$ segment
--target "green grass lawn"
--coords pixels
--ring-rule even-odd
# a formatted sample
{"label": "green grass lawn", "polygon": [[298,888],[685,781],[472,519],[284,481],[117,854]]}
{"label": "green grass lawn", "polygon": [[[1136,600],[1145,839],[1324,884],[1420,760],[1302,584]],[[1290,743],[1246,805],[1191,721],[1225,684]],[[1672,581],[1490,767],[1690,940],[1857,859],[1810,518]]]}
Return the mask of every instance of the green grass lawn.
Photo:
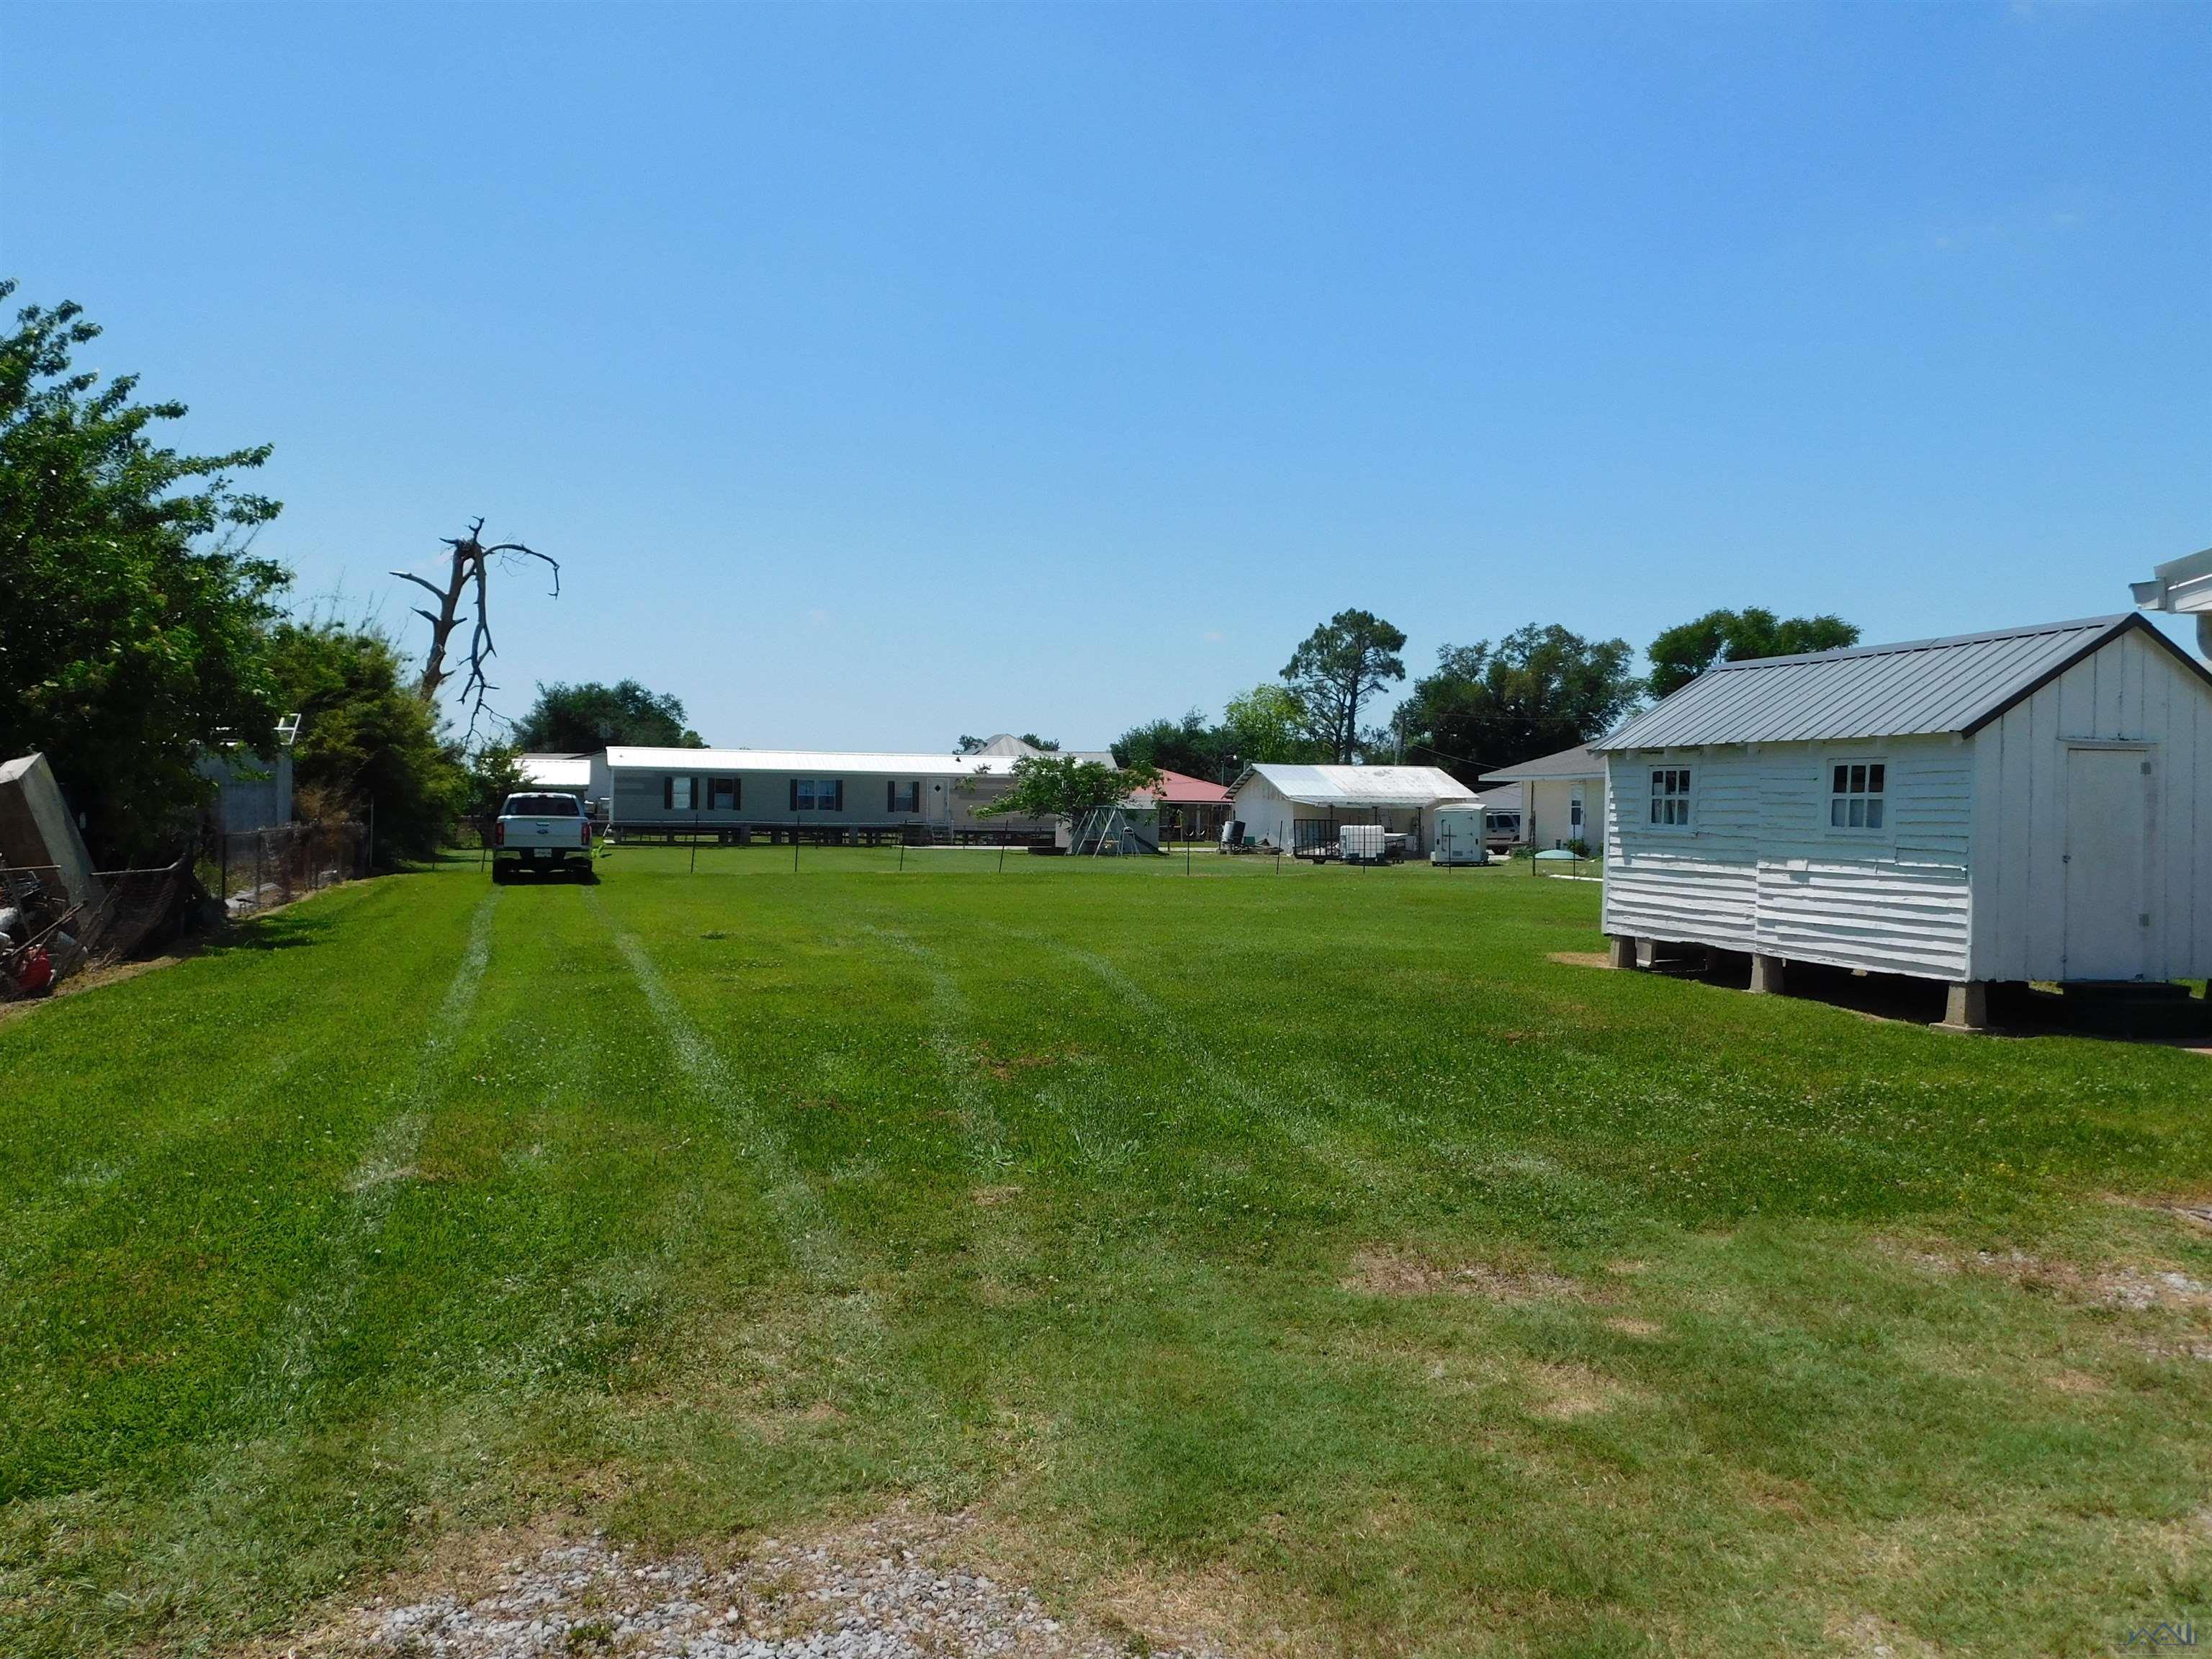
{"label": "green grass lawn", "polygon": [[2212,1060],[2151,1046],[1955,1037],[1824,1006],[1552,961],[1597,948],[1598,887],[1504,872],[1314,869],[1247,859],[1102,863],[946,852],[710,852],[621,851],[599,887],[494,888],[471,864],[340,890],[267,918],[198,958],[0,1024],[0,1652],[203,1651],[311,1625],[319,1600],[471,1531],[567,1512],[665,1549],[913,1506],[979,1510],[995,1559],[1091,1616],[1208,1625],[1239,1650],[1384,1653],[2105,1653],[2139,1624],[2212,1610],[2212,1234],[2166,1206],[2212,1194]]}

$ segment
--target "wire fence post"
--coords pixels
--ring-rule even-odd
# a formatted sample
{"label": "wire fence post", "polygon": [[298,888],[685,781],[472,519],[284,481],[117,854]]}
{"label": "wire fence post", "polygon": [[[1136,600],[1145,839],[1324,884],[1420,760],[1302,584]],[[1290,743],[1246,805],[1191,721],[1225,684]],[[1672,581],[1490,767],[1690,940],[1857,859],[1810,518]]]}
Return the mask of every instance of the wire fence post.
{"label": "wire fence post", "polygon": [[696,875],[697,844],[700,823],[698,814],[695,809],[694,823],[694,833],[690,840],[690,872]]}
{"label": "wire fence post", "polygon": [[998,863],[998,873],[1003,873],[1007,832],[1001,830],[1000,834],[1000,858]]}
{"label": "wire fence post", "polygon": [[793,874],[798,874],[799,866],[800,821],[795,814],[793,825]]}

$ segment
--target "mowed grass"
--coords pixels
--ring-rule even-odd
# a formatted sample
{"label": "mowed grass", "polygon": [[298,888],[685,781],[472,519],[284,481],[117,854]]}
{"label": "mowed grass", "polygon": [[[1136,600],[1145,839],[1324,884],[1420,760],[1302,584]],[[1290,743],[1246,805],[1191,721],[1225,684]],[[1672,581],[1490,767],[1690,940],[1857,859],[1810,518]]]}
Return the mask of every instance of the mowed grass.
{"label": "mowed grass", "polygon": [[979,1547],[1068,1608],[1145,1633],[1208,1628],[1236,1650],[1377,1653],[2107,1652],[2135,1628],[2212,1604],[2212,1234],[2164,1205],[2212,1194],[2212,1060],[2173,1050],[2070,1039],[1963,1039],[1820,1006],[1551,961],[1596,949],[1597,888],[1501,872],[1311,870],[1216,858],[1120,864],[936,853],[726,851],[619,853],[599,887],[494,888],[471,865],[341,890],[264,920],[231,946],[0,1025],[0,1652],[210,1651],[313,1625],[320,1602],[457,1536],[562,1513],[667,1550],[913,1507],[979,1512]]}

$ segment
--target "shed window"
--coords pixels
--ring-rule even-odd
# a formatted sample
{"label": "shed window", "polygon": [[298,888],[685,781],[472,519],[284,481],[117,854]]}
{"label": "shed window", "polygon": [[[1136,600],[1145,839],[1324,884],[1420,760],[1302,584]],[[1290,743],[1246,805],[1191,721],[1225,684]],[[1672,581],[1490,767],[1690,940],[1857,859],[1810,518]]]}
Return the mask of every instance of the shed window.
{"label": "shed window", "polygon": [[1878,830],[1884,829],[1886,767],[1881,762],[1838,763],[1832,767],[1830,816],[1831,828],[1851,830]]}
{"label": "shed window", "polygon": [[893,813],[917,813],[921,809],[921,784],[918,781],[903,783],[893,781],[887,782],[887,810]]}
{"label": "shed window", "polygon": [[742,780],[732,777],[718,777],[709,780],[708,802],[710,810],[736,810],[742,805]]}
{"label": "shed window", "polygon": [[669,810],[692,811],[697,804],[696,780],[690,776],[667,776],[664,778],[664,807]]}
{"label": "shed window", "polygon": [[1656,769],[1651,772],[1650,823],[1654,826],[1686,827],[1692,823],[1692,769]]}
{"label": "shed window", "polygon": [[843,806],[842,780],[812,779],[794,779],[791,786],[791,806],[793,811],[841,811]]}

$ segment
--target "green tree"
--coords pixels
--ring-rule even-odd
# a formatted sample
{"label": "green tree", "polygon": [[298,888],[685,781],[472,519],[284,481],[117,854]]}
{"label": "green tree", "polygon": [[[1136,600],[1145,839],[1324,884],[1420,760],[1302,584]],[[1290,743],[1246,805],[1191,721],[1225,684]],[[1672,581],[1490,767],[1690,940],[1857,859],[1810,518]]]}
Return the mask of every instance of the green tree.
{"label": "green tree", "polygon": [[283,622],[271,632],[270,665],[286,704],[303,716],[294,754],[295,798],[308,810],[374,822],[377,861],[386,868],[398,860],[425,860],[435,853],[450,825],[469,804],[469,776],[458,747],[441,739],[434,708],[421,700],[399,653],[390,639],[374,627],[311,619]]}
{"label": "green tree", "polygon": [[1370,612],[1346,609],[1320,626],[1299,646],[1283,672],[1283,678],[1305,710],[1309,731],[1337,763],[1346,763],[1356,758],[1360,738],[1359,714],[1364,703],[1406,674],[1400,653],[1407,641],[1405,633]]}
{"label": "green tree", "polygon": [[[253,532],[278,515],[278,502],[233,487],[231,474],[262,465],[267,445],[210,455],[185,453],[156,442],[154,426],[185,415],[180,402],[137,403],[137,378],[74,369],[71,355],[100,332],[76,304],[23,307],[0,347],[0,757],[41,750],[84,824],[95,860],[132,861],[169,851],[208,787],[193,769],[203,750],[231,738],[252,744],[271,732],[276,717],[263,637],[290,573],[248,550]],[[0,301],[15,293],[15,283],[0,281]]]}
{"label": "green tree", "polygon": [[520,759],[524,751],[520,744],[511,741],[483,744],[467,757],[467,799],[465,810],[471,816],[482,819],[495,816],[507,797],[529,787]]}
{"label": "green tree", "polygon": [[1220,728],[1209,725],[1201,711],[1193,708],[1178,720],[1163,718],[1129,728],[1110,747],[1118,764],[1140,763],[1201,777],[1213,777],[1220,768],[1224,749]]}
{"label": "green tree", "polygon": [[1117,804],[1137,791],[1154,787],[1161,781],[1158,769],[1145,765],[1114,766],[1068,755],[1049,753],[1017,759],[1012,770],[1012,785],[1006,793],[975,810],[977,818],[1011,815],[1039,818],[1076,817],[1094,808]]}
{"label": "green tree", "polygon": [[1647,652],[1652,666],[1648,685],[1653,697],[1664,697],[1692,682],[1718,661],[1740,661],[1830,650],[1856,644],[1860,629],[1832,614],[1782,619],[1768,610],[1754,607],[1740,611],[1717,610],[1661,633]]}
{"label": "green tree", "polygon": [[704,748],[700,734],[687,726],[684,706],[674,695],[654,693],[631,678],[610,685],[599,683],[540,684],[532,709],[514,728],[514,738],[521,749],[539,752],[589,753],[611,746]]}
{"label": "green tree", "polygon": [[1266,682],[1227,702],[1219,730],[1223,765],[1238,769],[1257,763],[1316,763],[1329,759],[1329,751],[1311,734],[1307,711],[1296,695],[1285,685]]}
{"label": "green tree", "polygon": [[1441,648],[1436,671],[1419,680],[1393,723],[1411,761],[1439,764],[1468,784],[1486,772],[1586,742],[1607,732],[1637,704],[1643,684],[1630,670],[1631,649],[1624,640],[1589,641],[1558,625],[1530,624],[1497,641]]}

